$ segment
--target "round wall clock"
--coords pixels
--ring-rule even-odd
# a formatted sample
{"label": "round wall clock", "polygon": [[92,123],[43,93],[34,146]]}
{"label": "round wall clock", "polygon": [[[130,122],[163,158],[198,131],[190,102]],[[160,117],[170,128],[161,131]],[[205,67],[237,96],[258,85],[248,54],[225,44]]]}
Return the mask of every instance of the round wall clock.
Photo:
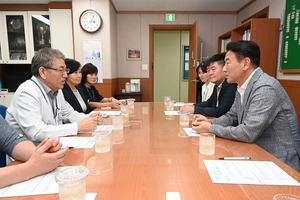
{"label": "round wall clock", "polygon": [[88,32],[91,33],[97,32],[101,27],[102,23],[102,21],[101,17],[99,13],[93,10],[89,9],[84,11],[83,11],[80,16],[79,21],[80,25],[83,30]]}

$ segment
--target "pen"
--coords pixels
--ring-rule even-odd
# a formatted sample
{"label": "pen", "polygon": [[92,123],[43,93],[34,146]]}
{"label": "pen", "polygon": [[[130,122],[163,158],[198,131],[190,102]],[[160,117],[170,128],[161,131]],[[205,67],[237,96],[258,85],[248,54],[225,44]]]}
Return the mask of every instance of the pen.
{"label": "pen", "polygon": [[69,147],[69,149],[73,149],[75,147]]}
{"label": "pen", "polygon": [[219,158],[219,160],[249,160],[252,158],[248,157],[222,157],[224,158]]}

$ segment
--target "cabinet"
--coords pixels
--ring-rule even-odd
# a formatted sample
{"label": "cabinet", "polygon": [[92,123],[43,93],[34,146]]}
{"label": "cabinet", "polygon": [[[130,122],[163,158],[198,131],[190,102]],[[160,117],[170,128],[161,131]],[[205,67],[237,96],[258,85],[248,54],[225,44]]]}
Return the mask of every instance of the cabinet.
{"label": "cabinet", "polygon": [[125,99],[134,98],[136,102],[142,102],[142,93],[140,92],[134,92],[126,93],[118,92],[115,94],[115,98],[119,100],[121,99]]}
{"label": "cabinet", "polygon": [[246,40],[250,40],[255,42],[259,45],[261,53],[260,67],[267,73],[272,76],[276,78],[276,74],[278,51],[279,29],[280,23],[280,19],[274,18],[252,18],[233,29],[225,33],[218,38],[218,49],[219,53],[224,52],[226,47],[226,42],[231,41]]}
{"label": "cabinet", "polygon": [[4,105],[4,106],[8,107],[10,103],[12,98],[13,98],[14,93],[0,93],[0,104]]}
{"label": "cabinet", "polygon": [[4,64],[30,64],[32,57],[37,50],[44,47],[51,47],[50,24],[49,15],[47,11],[43,12],[35,11],[9,11],[5,12],[1,12],[1,16],[0,19],[2,28],[0,38],[0,62]]}

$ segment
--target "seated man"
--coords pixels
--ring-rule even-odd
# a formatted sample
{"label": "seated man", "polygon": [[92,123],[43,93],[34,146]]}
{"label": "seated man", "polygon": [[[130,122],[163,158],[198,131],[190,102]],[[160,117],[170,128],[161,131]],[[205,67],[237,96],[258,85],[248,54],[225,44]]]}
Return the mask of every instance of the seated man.
{"label": "seated man", "polygon": [[62,163],[65,158],[68,148],[61,149],[62,145],[59,141],[59,138],[51,139],[44,139],[41,144],[37,147],[22,134],[13,129],[0,115],[0,150],[17,160],[24,161],[28,161],[21,164],[0,168],[0,188],[16,183],[27,180],[36,176],[49,172],[53,170]]}
{"label": "seated man", "polygon": [[239,41],[227,43],[227,52],[225,58],[226,64],[223,69],[229,83],[238,83],[235,100],[229,112],[218,118],[210,120],[203,116],[197,116],[192,128],[198,132],[210,132],[220,137],[250,143],[254,143],[261,147],[299,172],[300,172],[300,138],[298,132],[298,122],[296,113],[293,105],[288,95],[284,89],[276,79],[263,72],[260,66],[260,50],[258,45],[251,41]]}
{"label": "seated man", "polygon": [[11,126],[19,131],[25,133],[30,140],[39,143],[45,138],[51,138],[59,136],[75,135],[79,132],[90,132],[96,129],[98,123],[102,122],[102,117],[100,112],[96,112],[89,116],[89,117],[83,113],[79,113],[72,108],[65,100],[61,90],[63,87],[67,77],[68,70],[64,62],[65,58],[63,54],[58,50],[47,48],[39,50],[32,59],[31,70],[33,76],[18,87],[7,110],[6,119]]}
{"label": "seated man", "polygon": [[231,84],[227,82],[225,75],[223,71],[224,62],[224,58],[225,54],[216,54],[209,59],[207,67],[207,72],[209,75],[210,81],[215,84],[215,86],[212,94],[208,100],[203,102],[192,105],[188,104],[183,105],[180,110],[183,111],[192,113],[206,115],[204,116],[218,117],[226,113],[231,107],[234,101],[236,89],[237,89],[237,85],[235,83]]}

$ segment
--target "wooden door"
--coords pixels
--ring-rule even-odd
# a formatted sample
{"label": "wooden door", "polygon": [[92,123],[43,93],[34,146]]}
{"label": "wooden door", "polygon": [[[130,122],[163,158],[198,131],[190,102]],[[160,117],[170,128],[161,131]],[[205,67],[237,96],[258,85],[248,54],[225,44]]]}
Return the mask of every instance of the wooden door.
{"label": "wooden door", "polygon": [[190,30],[189,53],[189,73],[188,92],[188,101],[191,102],[196,102],[197,87],[197,83],[196,79],[197,75],[196,70],[197,66],[198,54],[198,21],[195,21],[193,25]]}

